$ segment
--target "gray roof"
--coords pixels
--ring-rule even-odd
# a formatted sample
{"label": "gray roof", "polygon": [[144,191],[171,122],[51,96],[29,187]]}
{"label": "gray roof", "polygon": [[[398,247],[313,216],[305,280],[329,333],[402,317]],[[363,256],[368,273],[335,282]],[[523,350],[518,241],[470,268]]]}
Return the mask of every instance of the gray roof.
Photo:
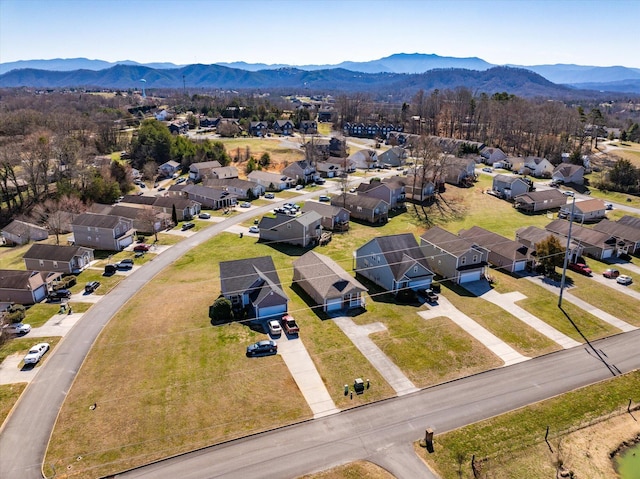
{"label": "gray roof", "polygon": [[119,202],[122,203],[143,204],[147,205],[151,205],[156,201],[156,197],[140,195],[125,195],[123,199]]}
{"label": "gray roof", "polygon": [[190,169],[193,168],[197,170],[203,169],[220,168],[222,165],[216,160],[212,160],[214,161],[201,162],[193,163],[190,165]]}
{"label": "gray roof", "polygon": [[378,206],[381,202],[388,205],[388,203],[383,200],[363,195],[347,194],[341,194],[341,195],[333,197],[331,203],[332,205],[339,206],[345,205],[344,207],[348,209],[351,207],[355,207],[359,206],[367,209],[372,210]]}
{"label": "gray roof", "polygon": [[[579,225],[574,222],[571,228],[571,236],[573,240],[589,245],[591,245],[603,248],[607,246],[615,246],[616,241],[611,234],[603,233],[599,231]],[[561,235],[567,237],[568,233],[570,222],[563,219],[556,219],[545,227],[547,230]]]}
{"label": "gray roof", "polygon": [[73,226],[87,226],[113,229],[121,222],[123,218],[116,216],[99,214],[89,213],[84,213],[76,217],[73,221]]}
{"label": "gray roof", "polygon": [[154,202],[152,206],[166,208],[173,207],[174,204],[177,209],[183,209],[193,205],[195,202],[186,198],[175,196],[168,196],[164,197],[157,197]]}
{"label": "gray roof", "polygon": [[430,271],[425,256],[414,235],[410,233],[401,234],[377,237],[370,241],[377,243],[389,266],[395,279],[401,279],[410,268],[417,262]]}
{"label": "gray roof", "polygon": [[473,246],[473,242],[469,240],[449,232],[439,227],[436,226],[431,228],[421,235],[421,238],[427,242],[435,245],[443,250],[452,254],[458,256],[470,250]]}
{"label": "gray roof", "polygon": [[23,234],[27,229],[32,230],[39,230],[45,232],[47,232],[46,228],[31,223],[15,220],[2,228],[2,231],[12,234]]}
{"label": "gray roof", "polygon": [[550,189],[548,190],[543,190],[530,192],[519,195],[514,198],[516,201],[520,201],[524,203],[532,203],[543,202],[549,200],[564,199],[566,203],[566,195],[556,189]]}
{"label": "gray roof", "polygon": [[332,259],[324,255],[309,251],[294,262],[294,269],[299,271],[304,279],[310,280],[306,283],[321,295],[320,296],[324,298],[331,298],[340,297],[351,292],[363,292],[368,290],[362,284],[349,274]]}
{"label": "gray roof", "polygon": [[255,178],[264,181],[268,181],[274,183],[274,184],[287,181],[294,181],[286,175],[279,173],[268,172],[264,171],[255,170],[248,174],[249,179]]}
{"label": "gray roof", "polygon": [[12,270],[0,269],[0,288],[21,290],[27,288],[30,278],[35,275],[39,275],[41,272],[28,270]]}
{"label": "gray roof", "polygon": [[635,228],[627,224],[621,223],[619,221],[615,222],[604,219],[593,226],[593,229],[622,239],[634,242],[640,242],[640,228]]}
{"label": "gray roof", "polygon": [[266,216],[262,218],[259,224],[259,228],[264,229],[270,229],[283,224],[296,222],[307,226],[322,219],[322,216],[318,213],[314,211],[310,211],[298,216],[293,217],[281,214],[276,214],[275,218]]}
{"label": "gray roof", "polygon": [[282,289],[279,277],[272,259],[270,256],[262,256],[253,258],[219,262],[222,294],[231,296],[240,295],[249,290],[257,290],[253,298],[254,302],[259,302],[263,297],[272,292],[286,299],[289,299]]}
{"label": "gray roof", "polygon": [[307,201],[304,205],[302,209],[303,212],[315,211],[324,217],[329,217],[331,218],[337,216],[340,212],[344,210],[348,213],[348,210],[339,206],[336,206],[325,203],[314,201]]}
{"label": "gray roof", "polygon": [[624,224],[630,226],[634,228],[640,229],[640,218],[628,215],[624,216],[618,220],[618,223]]}
{"label": "gray roof", "polygon": [[230,195],[226,190],[220,188],[212,187],[197,185],[186,185],[183,191],[187,193],[187,194],[191,194],[206,198],[217,200]]}
{"label": "gray roof", "polygon": [[33,244],[25,253],[23,257],[25,259],[39,259],[57,261],[69,262],[76,256],[82,255],[85,252],[92,251],[92,249],[79,246],[74,246],[42,244]]}
{"label": "gray roof", "polygon": [[225,178],[221,179],[208,179],[203,182],[204,186],[215,187],[225,187],[230,186],[239,189],[244,189],[248,190],[256,187],[256,183],[250,181],[237,178]]}
{"label": "gray roof", "polygon": [[515,261],[526,260],[527,249],[523,244],[477,226],[474,226],[467,230],[460,230],[459,236],[475,243],[497,254]]}

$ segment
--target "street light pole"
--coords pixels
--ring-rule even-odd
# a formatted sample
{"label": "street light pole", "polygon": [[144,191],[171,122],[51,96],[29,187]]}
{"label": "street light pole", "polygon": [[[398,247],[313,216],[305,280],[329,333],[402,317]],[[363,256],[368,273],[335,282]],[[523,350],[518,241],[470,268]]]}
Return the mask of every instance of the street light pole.
{"label": "street light pole", "polygon": [[563,291],[565,286],[566,272],[569,257],[570,249],[571,235],[573,219],[574,215],[575,203],[575,193],[571,195],[573,198],[569,222],[569,227],[567,239],[565,255],[564,259],[559,296],[558,306],[561,310],[562,306]]}

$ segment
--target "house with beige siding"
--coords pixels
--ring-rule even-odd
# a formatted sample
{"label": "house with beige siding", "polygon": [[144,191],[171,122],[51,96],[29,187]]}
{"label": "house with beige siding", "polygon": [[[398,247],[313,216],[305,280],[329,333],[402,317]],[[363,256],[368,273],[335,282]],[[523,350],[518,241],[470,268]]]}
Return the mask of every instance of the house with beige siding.
{"label": "house with beige siding", "polygon": [[133,224],[133,220],[124,217],[91,213],[84,213],[73,219],[72,228],[74,239],[74,244],[78,246],[82,246],[95,249],[111,251],[120,251],[133,243],[135,231]]}
{"label": "house with beige siding", "polygon": [[36,271],[38,270],[8,270],[4,269],[0,271],[0,302],[14,303],[24,305],[30,305],[41,302],[47,298],[48,292],[48,285],[47,278],[53,274],[57,279],[61,274]]}
{"label": "house with beige siding", "polygon": [[78,274],[89,266],[94,259],[94,251],[93,249],[80,246],[40,244],[33,244],[23,256],[23,260],[27,270],[50,271],[55,271],[67,274]]}

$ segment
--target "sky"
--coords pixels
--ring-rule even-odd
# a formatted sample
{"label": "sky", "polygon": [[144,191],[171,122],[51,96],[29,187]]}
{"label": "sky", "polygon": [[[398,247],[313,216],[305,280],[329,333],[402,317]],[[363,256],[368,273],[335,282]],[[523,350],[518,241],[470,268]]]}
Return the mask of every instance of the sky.
{"label": "sky", "polygon": [[300,65],[313,64],[335,64],[345,61],[370,61],[397,53],[425,53],[456,57],[477,57],[494,64],[532,65],[565,63],[583,65],[640,67],[640,0],[237,0],[0,0],[0,63],[24,60],[84,57],[109,61],[133,60],[141,63],[168,62],[179,64],[233,62]]}

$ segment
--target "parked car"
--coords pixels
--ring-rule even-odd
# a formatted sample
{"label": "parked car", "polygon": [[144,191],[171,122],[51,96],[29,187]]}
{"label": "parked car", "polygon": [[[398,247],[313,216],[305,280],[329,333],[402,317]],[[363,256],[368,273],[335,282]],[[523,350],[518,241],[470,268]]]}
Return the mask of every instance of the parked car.
{"label": "parked car", "polygon": [[31,331],[31,325],[23,323],[11,323],[4,326],[3,331],[9,334],[24,335]]}
{"label": "parked car", "polygon": [[617,283],[624,285],[628,285],[632,283],[632,277],[631,277],[627,275],[619,275],[616,279]]}
{"label": "parked car", "polygon": [[260,232],[259,228],[256,226],[252,226],[249,228],[249,232],[252,233],[256,233],[256,234]]}
{"label": "parked car", "polygon": [[191,229],[195,227],[195,224],[192,222],[187,222],[182,224],[181,230],[184,231]]}
{"label": "parked car", "polygon": [[106,266],[105,264],[104,273],[106,275],[112,275],[116,273],[118,268],[118,265],[116,264],[107,264]]}
{"label": "parked car", "polygon": [[568,190],[564,190],[563,193],[564,195],[573,197],[575,195],[573,191]]}
{"label": "parked car", "polygon": [[277,336],[281,335],[282,331],[282,328],[277,320],[270,320],[268,324],[269,331],[272,336]]}
{"label": "parked car", "polygon": [[568,266],[569,269],[584,275],[591,276],[592,272],[592,271],[586,264],[582,263],[570,263]]}
{"label": "parked car", "polygon": [[287,314],[282,317],[281,322],[282,327],[286,334],[299,334],[299,328],[294,318],[291,315]]}
{"label": "parked car", "polygon": [[122,260],[115,264],[116,268],[119,269],[132,269],[134,263],[133,259],[127,258]]}
{"label": "parked car", "polygon": [[620,274],[618,270],[617,269],[609,268],[603,272],[603,276],[606,278],[614,279],[618,277]]}
{"label": "parked car", "polygon": [[277,354],[277,343],[272,340],[263,340],[250,345],[249,345],[246,352],[247,356],[255,356],[259,354],[270,353]]}
{"label": "parked car", "polygon": [[157,191],[164,191],[167,189],[163,186],[159,187]]}
{"label": "parked car", "polygon": [[605,203],[605,206],[606,210],[612,210],[613,208],[613,204],[611,203]]}
{"label": "parked car", "polygon": [[32,347],[26,355],[23,360],[25,365],[28,364],[34,364],[38,363],[47,351],[49,350],[50,346],[48,343],[39,343]]}
{"label": "parked car", "polygon": [[326,181],[322,178],[316,178],[314,181],[316,184],[321,185],[325,184]]}
{"label": "parked car", "polygon": [[486,167],[482,168],[483,173],[484,172],[488,172],[489,173],[493,171],[494,170],[490,167]]}
{"label": "parked car", "polygon": [[298,185],[295,188],[295,190],[299,190],[298,191],[303,189],[304,187],[304,185],[300,185],[302,184]]}
{"label": "parked car", "polygon": [[251,207],[251,203],[247,202],[244,202],[240,204],[240,207],[245,208],[249,208]]}
{"label": "parked car", "polygon": [[134,246],[133,251],[140,252],[144,252],[149,251],[150,248],[149,245],[142,243]]}
{"label": "parked car", "polygon": [[50,293],[49,293],[48,297],[49,301],[60,301],[64,299],[69,299],[71,296],[71,292],[67,289],[62,289],[58,290],[55,290]]}
{"label": "parked car", "polygon": [[272,193],[266,193],[264,196],[265,199],[275,199],[275,195]]}
{"label": "parked car", "polygon": [[85,285],[85,293],[90,294],[94,292],[100,285],[100,282],[96,281],[91,281]]}
{"label": "parked car", "polygon": [[186,181],[186,178],[182,177],[181,177],[176,180],[175,184],[180,184]]}
{"label": "parked car", "polygon": [[322,195],[319,197],[319,201],[322,202],[330,202],[331,200],[332,199],[328,196],[326,195]]}
{"label": "parked car", "polygon": [[198,215],[199,220],[200,219],[210,219],[211,217],[211,215],[209,213],[203,212]]}
{"label": "parked car", "polygon": [[438,296],[434,290],[430,288],[428,289],[422,289],[417,292],[424,297],[429,303],[434,303],[438,301]]}

